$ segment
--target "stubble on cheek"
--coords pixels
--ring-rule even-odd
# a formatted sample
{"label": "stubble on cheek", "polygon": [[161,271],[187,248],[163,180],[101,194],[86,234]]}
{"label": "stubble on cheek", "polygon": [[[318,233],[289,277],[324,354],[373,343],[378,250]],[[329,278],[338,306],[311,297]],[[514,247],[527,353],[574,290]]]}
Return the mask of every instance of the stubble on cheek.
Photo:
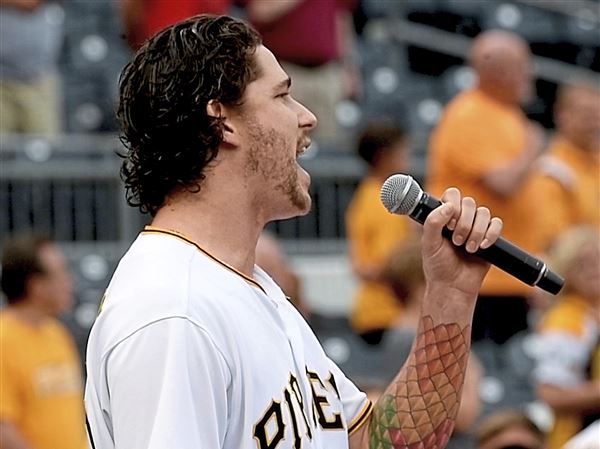
{"label": "stubble on cheek", "polygon": [[285,149],[290,145],[282,135],[273,129],[266,129],[253,122],[249,128],[252,141],[245,166],[245,174],[249,177],[258,175],[265,180],[265,185],[273,185],[274,190],[282,192],[296,208],[303,210],[309,207],[307,199],[299,187],[298,172],[295,159],[288,156]]}

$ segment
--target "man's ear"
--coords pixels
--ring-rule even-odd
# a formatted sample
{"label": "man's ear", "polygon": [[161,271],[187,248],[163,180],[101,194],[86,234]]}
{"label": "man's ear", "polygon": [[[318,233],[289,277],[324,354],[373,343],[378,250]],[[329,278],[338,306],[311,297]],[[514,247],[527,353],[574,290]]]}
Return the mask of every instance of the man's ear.
{"label": "man's ear", "polygon": [[210,100],[207,105],[207,113],[209,116],[222,118],[223,122],[223,143],[230,146],[236,147],[240,145],[239,135],[235,125],[231,119],[230,115],[227,114],[227,107],[223,105],[217,100]]}

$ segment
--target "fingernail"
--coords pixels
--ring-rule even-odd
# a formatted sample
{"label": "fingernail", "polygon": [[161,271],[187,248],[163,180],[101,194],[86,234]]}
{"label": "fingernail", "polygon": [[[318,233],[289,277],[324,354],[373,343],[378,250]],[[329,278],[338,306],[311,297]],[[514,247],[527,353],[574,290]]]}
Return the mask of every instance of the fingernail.
{"label": "fingernail", "polygon": [[473,253],[477,250],[477,246],[475,242],[473,241],[469,241],[466,246],[467,251],[471,253]]}
{"label": "fingernail", "polygon": [[489,247],[490,246],[490,242],[486,237],[482,242],[480,246],[480,248],[485,249]]}
{"label": "fingernail", "polygon": [[451,219],[447,226],[450,230],[453,230],[455,227],[457,222],[456,219]]}
{"label": "fingernail", "polygon": [[460,236],[455,236],[453,237],[453,241],[455,245],[460,245],[464,242],[464,238],[463,237],[459,235]]}
{"label": "fingernail", "polygon": [[451,215],[453,211],[453,207],[449,204],[445,204],[442,210],[443,214],[447,216]]}

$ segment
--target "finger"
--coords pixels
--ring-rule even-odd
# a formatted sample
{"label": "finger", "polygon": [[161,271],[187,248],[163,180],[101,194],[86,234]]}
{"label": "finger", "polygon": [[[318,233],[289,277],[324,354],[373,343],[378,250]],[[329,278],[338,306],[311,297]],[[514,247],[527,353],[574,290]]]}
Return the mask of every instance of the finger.
{"label": "finger", "polygon": [[464,197],[461,201],[461,206],[460,215],[458,219],[452,236],[452,240],[454,244],[460,246],[466,241],[472,229],[476,211],[476,204],[474,199],[470,197]]}
{"label": "finger", "polygon": [[497,217],[493,217],[491,220],[486,233],[482,242],[480,246],[483,249],[487,248],[494,244],[497,240],[501,234],[503,227],[503,221]]}
{"label": "finger", "polygon": [[488,230],[490,223],[491,214],[488,208],[484,207],[479,207],[476,211],[471,230],[468,236],[466,245],[465,246],[466,251],[470,253],[475,253],[479,248]]}
{"label": "finger", "polygon": [[444,203],[449,203],[453,204],[454,210],[453,216],[448,223],[447,226],[450,230],[454,229],[457,221],[460,214],[461,206],[460,208],[461,195],[459,189],[452,187],[447,189],[441,197],[441,201]]}

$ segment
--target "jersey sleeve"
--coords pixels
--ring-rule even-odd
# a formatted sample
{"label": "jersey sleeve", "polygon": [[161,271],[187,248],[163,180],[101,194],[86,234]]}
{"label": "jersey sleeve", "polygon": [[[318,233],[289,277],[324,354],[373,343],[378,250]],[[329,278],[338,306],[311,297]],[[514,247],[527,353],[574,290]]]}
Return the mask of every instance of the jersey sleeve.
{"label": "jersey sleeve", "polygon": [[227,389],[231,379],[230,371],[223,357],[208,334],[203,329],[184,318],[171,318],[153,323],[138,331],[117,346],[110,355],[106,362],[107,378],[110,397],[115,449],[156,449],[170,447],[181,449],[215,448],[222,447],[227,428],[226,422],[228,413]]}

